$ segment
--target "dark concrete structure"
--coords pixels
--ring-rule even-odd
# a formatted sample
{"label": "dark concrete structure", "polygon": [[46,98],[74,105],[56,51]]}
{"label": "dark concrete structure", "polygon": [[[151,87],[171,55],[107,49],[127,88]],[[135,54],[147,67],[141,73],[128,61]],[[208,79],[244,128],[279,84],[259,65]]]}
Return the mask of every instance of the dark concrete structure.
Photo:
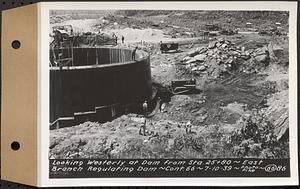
{"label": "dark concrete structure", "polygon": [[142,51],[137,51],[135,58],[137,60],[132,60],[132,51],[128,49],[112,48],[96,48],[81,48],[63,49],[50,50],[50,63],[55,66],[55,56],[60,56],[60,58],[69,58],[72,54],[72,61],[67,66],[59,67],[50,67],[50,126],[52,129],[80,124],[86,121],[94,121],[103,122],[108,121],[119,115],[130,112],[136,112],[140,110],[143,101],[151,99],[152,93],[151,73],[149,55]]}

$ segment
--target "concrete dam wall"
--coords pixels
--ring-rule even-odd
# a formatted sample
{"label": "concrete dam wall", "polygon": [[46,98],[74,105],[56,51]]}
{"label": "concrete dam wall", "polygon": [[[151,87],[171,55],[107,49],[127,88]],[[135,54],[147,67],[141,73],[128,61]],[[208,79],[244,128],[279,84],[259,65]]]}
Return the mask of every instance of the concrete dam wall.
{"label": "concrete dam wall", "polygon": [[59,55],[61,59],[65,59],[73,55],[72,60],[67,66],[55,67],[57,66],[50,67],[50,128],[57,128],[76,125],[88,121],[92,121],[105,122],[125,113],[139,111],[144,100],[151,100],[152,93],[151,72],[149,55],[142,51],[136,51],[135,60],[132,60],[132,51],[128,49],[112,48],[73,48],[71,49],[56,49],[50,51],[50,61],[52,65],[55,64],[54,57]]}

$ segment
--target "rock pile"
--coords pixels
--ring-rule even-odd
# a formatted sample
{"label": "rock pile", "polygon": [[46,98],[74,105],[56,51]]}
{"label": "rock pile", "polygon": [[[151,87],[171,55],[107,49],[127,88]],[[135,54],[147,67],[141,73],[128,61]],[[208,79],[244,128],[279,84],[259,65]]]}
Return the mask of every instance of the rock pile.
{"label": "rock pile", "polygon": [[289,122],[288,99],[288,89],[286,89],[272,95],[271,96],[267,101],[267,103],[268,107],[264,110],[265,115],[272,124],[273,122],[274,128],[274,133],[278,141],[279,140],[283,140],[288,139]]}
{"label": "rock pile", "polygon": [[149,20],[145,19],[136,19],[132,17],[129,18],[125,16],[119,15],[115,15],[109,14],[99,19],[98,23],[93,26],[98,30],[100,29],[101,31],[105,26],[106,30],[115,29],[125,28],[140,29],[148,28],[148,27],[153,25],[153,22]]}
{"label": "rock pile", "polygon": [[212,41],[206,46],[200,47],[192,51],[188,52],[186,57],[183,58],[182,63],[186,69],[191,71],[194,74],[199,74],[202,72],[206,72],[214,75],[212,76],[218,77],[221,73],[226,72],[230,72],[234,70],[241,69],[240,71],[249,72],[256,72],[258,67],[264,67],[268,65],[270,60],[270,55],[269,50],[267,45],[261,48],[245,50],[245,47],[240,47],[231,42],[222,38],[216,41]]}
{"label": "rock pile", "polygon": [[67,20],[68,20],[72,19],[70,15],[53,15],[51,16],[50,17],[50,24],[62,23],[63,22]]}

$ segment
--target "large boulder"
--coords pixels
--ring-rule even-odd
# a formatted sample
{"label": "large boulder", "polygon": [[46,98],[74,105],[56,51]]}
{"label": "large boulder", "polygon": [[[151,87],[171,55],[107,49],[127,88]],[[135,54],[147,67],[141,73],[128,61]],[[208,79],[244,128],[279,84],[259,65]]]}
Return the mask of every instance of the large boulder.
{"label": "large boulder", "polygon": [[193,57],[198,54],[199,54],[199,50],[197,49],[194,50],[189,52],[186,54],[190,57]]}
{"label": "large boulder", "polygon": [[192,58],[185,62],[188,64],[190,64],[196,62],[204,62],[205,59],[207,55],[203,54],[198,54],[200,55],[196,55],[196,56]]}
{"label": "large boulder", "polygon": [[200,47],[192,51],[188,52],[188,54],[186,54],[190,57],[193,57],[204,52],[206,49],[205,47]]}
{"label": "large boulder", "polygon": [[198,67],[199,72],[200,71],[203,71],[207,68],[203,65],[202,65]]}
{"label": "large boulder", "polygon": [[266,55],[268,54],[261,54],[256,56],[255,55],[255,60],[259,62],[263,62],[266,61],[268,56]]}
{"label": "large boulder", "polygon": [[281,116],[280,114],[276,120],[275,118],[274,125],[274,133],[277,138],[277,140],[282,140],[286,138],[287,138],[288,134],[289,124],[289,120],[288,109],[283,109]]}
{"label": "large boulder", "polygon": [[207,56],[206,54],[200,54],[198,55],[197,55],[193,58],[197,61],[204,62],[204,61]]}
{"label": "large boulder", "polygon": [[208,48],[211,49],[215,48],[217,43],[216,41],[212,41],[210,42],[209,43]]}
{"label": "large boulder", "polygon": [[186,57],[184,57],[183,60],[184,62],[187,61],[191,60],[193,58],[188,56]]}
{"label": "large boulder", "polygon": [[288,94],[289,89],[273,94],[267,101],[268,108],[266,109],[265,114],[268,119],[274,126],[274,135],[276,136],[277,140],[280,140],[287,139],[289,127],[289,109]]}
{"label": "large boulder", "polygon": [[256,49],[256,51],[254,55],[255,60],[260,63],[262,63],[266,65],[269,63],[270,59],[270,53],[268,47],[264,46],[263,48]]}
{"label": "large boulder", "polygon": [[268,45],[268,49],[270,56],[270,57],[272,60],[276,60],[281,57],[282,57],[284,53],[284,49],[280,46],[276,44],[271,43]]}

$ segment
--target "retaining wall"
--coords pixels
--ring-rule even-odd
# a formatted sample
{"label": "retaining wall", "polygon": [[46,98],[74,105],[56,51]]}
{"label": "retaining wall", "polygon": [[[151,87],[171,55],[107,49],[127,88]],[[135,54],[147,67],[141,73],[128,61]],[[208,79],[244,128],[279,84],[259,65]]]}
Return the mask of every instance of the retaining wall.
{"label": "retaining wall", "polygon": [[75,48],[71,51],[66,49],[62,49],[50,52],[51,61],[53,61],[53,54],[63,53],[64,57],[68,57],[70,52],[73,53],[73,63],[69,66],[61,67],[50,67],[50,121],[52,124],[58,120],[72,120],[67,122],[71,124],[77,124],[78,121],[73,122],[76,117],[80,120],[86,121],[91,119],[94,121],[106,121],[127,111],[133,111],[145,100],[150,100],[152,93],[151,73],[149,55],[139,50],[136,55],[136,60],[132,60],[132,51],[128,49],[108,48]]}

